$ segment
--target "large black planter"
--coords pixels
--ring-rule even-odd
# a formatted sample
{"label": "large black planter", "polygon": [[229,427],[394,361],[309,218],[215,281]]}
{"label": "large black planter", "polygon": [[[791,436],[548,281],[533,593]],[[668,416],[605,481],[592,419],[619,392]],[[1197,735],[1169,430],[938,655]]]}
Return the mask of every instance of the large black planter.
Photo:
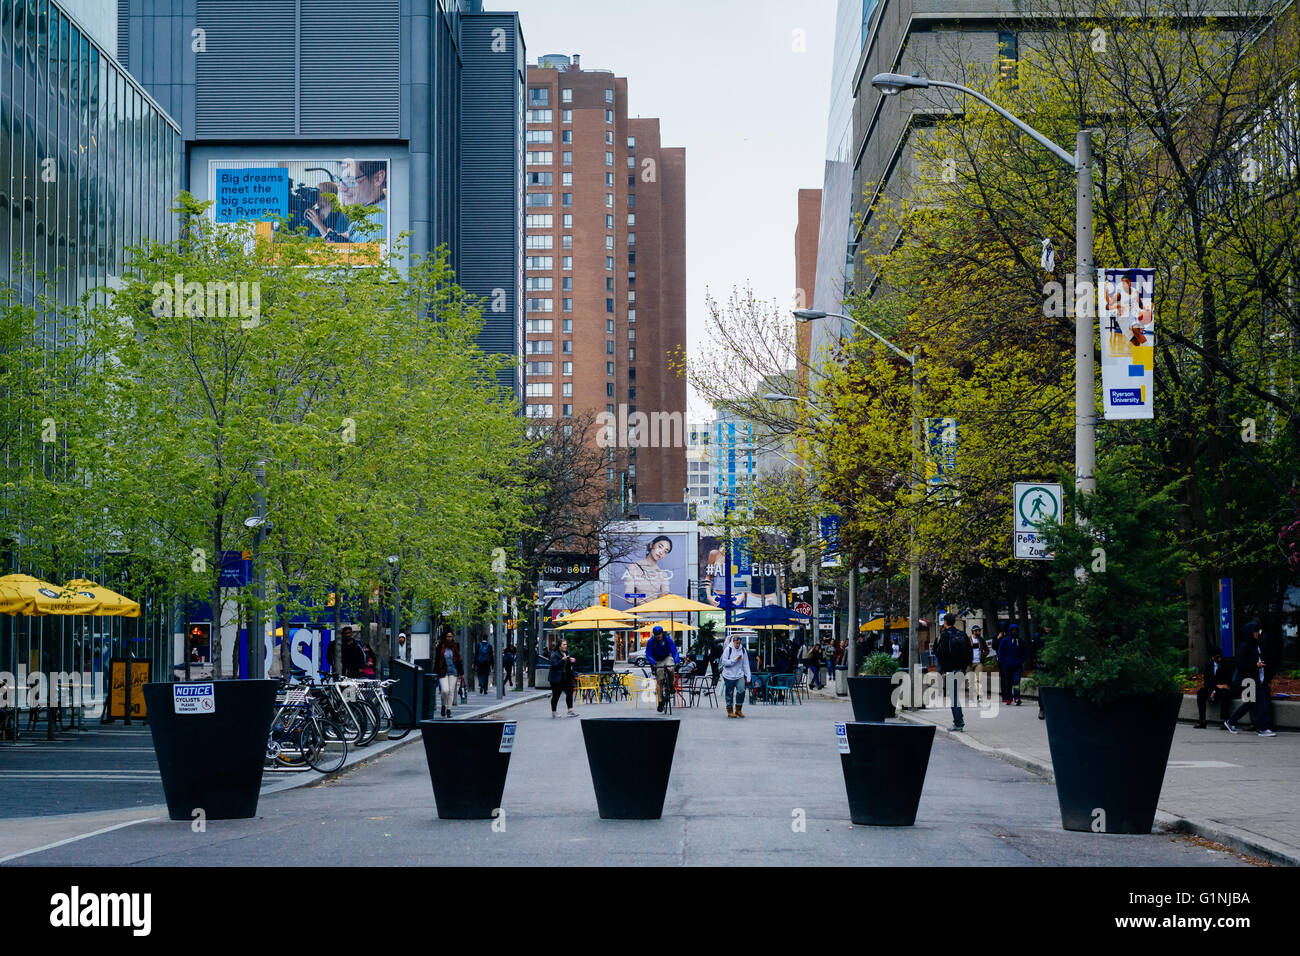
{"label": "large black planter", "polygon": [[604,819],[657,819],[661,818],[679,727],[679,720],[674,718],[583,718],[582,729],[600,817]]}
{"label": "large black planter", "polygon": [[895,683],[892,677],[874,675],[848,678],[848,686],[855,722],[880,722],[895,716],[895,710],[892,699]]}
{"label": "large black planter", "polygon": [[840,754],[851,818],[853,824],[879,826],[912,826],[915,822],[936,728],[931,724],[848,722],[846,728],[849,752]]}
{"label": "large black planter", "polygon": [[1101,709],[1061,688],[1044,687],[1039,690],[1042,699],[1063,827],[1068,830],[1129,834],[1151,833],[1181,701],[1180,693],[1123,698]]}
{"label": "large black planter", "polygon": [[[144,685],[143,692],[170,820],[192,820],[199,809],[207,820],[255,817],[275,702],[277,682],[273,680],[220,680],[207,682],[153,683]],[[212,684],[212,712],[176,713],[175,688],[197,686]]]}
{"label": "large black planter", "polygon": [[433,721],[419,722],[438,815],[441,819],[490,819],[501,804],[511,753],[502,751],[503,733],[508,721]]}

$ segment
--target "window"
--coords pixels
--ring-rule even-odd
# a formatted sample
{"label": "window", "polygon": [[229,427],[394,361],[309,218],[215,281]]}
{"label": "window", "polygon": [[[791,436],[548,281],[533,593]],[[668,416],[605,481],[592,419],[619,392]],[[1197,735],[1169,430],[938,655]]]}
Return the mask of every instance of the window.
{"label": "window", "polygon": [[605,156],[605,165],[609,166],[613,166],[614,157],[612,151],[606,151]]}
{"label": "window", "polygon": [[552,123],[552,111],[549,109],[531,109],[527,111],[527,123]]}
{"label": "window", "polygon": [[[605,245],[607,250],[612,250],[614,247],[614,237],[611,235],[607,235],[606,238]],[[608,268],[612,268],[612,264],[611,266]]]}
{"label": "window", "polygon": [[526,216],[526,228],[531,229],[548,229],[553,228],[553,215],[549,214],[531,214]]}
{"label": "window", "polygon": [[634,382],[636,378],[636,368],[628,368],[628,378],[629,382]]}
{"label": "window", "polygon": [[561,130],[561,144],[572,144],[573,141],[572,136],[572,130]]}
{"label": "window", "polygon": [[607,109],[605,112],[605,122],[608,124],[612,124],[614,121],[614,117],[613,110]]}
{"label": "window", "polygon": [[526,365],[526,371],[529,376],[549,376],[553,374],[553,363],[549,361],[539,361],[537,362],[528,362]]}
{"label": "window", "polygon": [[627,226],[635,226],[636,222],[635,223],[636,218],[634,213],[627,213]]}
{"label": "window", "polygon": [[573,159],[572,160],[573,154],[571,151],[564,151],[562,155],[562,161],[563,165],[572,165]]}
{"label": "window", "polygon": [[628,295],[628,301],[629,305],[633,305],[636,300],[636,294],[634,290],[629,290]]}
{"label": "window", "polygon": [[614,197],[612,193],[606,193],[606,199],[605,206],[612,209],[614,205]]}
{"label": "window", "polygon": [[614,174],[611,172],[606,172],[606,187],[612,189],[614,185],[614,180],[613,182]]}
{"label": "window", "polygon": [[636,270],[629,270],[627,276],[629,284],[634,284],[636,280]]}
{"label": "window", "polygon": [[613,270],[613,256],[606,256],[606,270]]}
{"label": "window", "polygon": [[611,298],[606,298],[606,309],[607,313],[613,313],[614,309],[614,300]]}
{"label": "window", "polygon": [[606,223],[605,228],[611,230],[614,228],[613,215],[606,215],[605,219]]}
{"label": "window", "polygon": [[573,416],[573,404],[562,404],[562,417],[569,418]]}
{"label": "window", "polygon": [[550,291],[552,288],[552,277],[527,277],[525,288],[530,291]]}
{"label": "window", "polygon": [[553,246],[553,237],[548,234],[540,234],[538,235],[528,235],[526,238],[526,249],[551,249]]}
{"label": "window", "polygon": [[613,145],[613,130],[606,130],[606,145]]}
{"label": "window", "polygon": [[635,198],[636,198],[634,193],[629,193],[627,196],[627,206],[630,210],[635,207]]}
{"label": "window", "polygon": [[573,350],[573,345],[572,340],[564,340],[562,343],[562,354],[572,354]]}
{"label": "window", "polygon": [[548,419],[553,417],[553,405],[549,404],[526,404],[526,416],[530,418],[544,418]]}
{"label": "window", "polygon": [[563,214],[563,228],[568,229],[573,229],[573,214]]}
{"label": "window", "polygon": [[528,105],[531,107],[542,107],[549,106],[549,87],[534,88],[530,87],[528,91]]}
{"label": "window", "polygon": [[571,103],[573,100],[573,88],[561,88],[561,103]]}
{"label": "window", "polygon": [[607,382],[606,387],[606,393],[607,397],[614,397],[614,389],[615,387],[613,382]]}
{"label": "window", "polygon": [[629,347],[628,352],[628,362],[635,362],[635,347]]}
{"label": "window", "polygon": [[526,301],[526,312],[540,312],[547,313],[552,312],[553,300],[549,298],[528,298]]}
{"label": "window", "polygon": [[563,109],[562,112],[562,123],[572,123],[572,109]]}
{"label": "window", "polygon": [[634,136],[628,136],[626,141],[628,149],[635,149],[636,144],[636,140]]}
{"label": "window", "polygon": [[628,234],[627,241],[629,245],[634,245],[636,241],[636,234],[629,232]]}
{"label": "window", "polygon": [[612,276],[606,276],[606,291],[614,292],[614,280]]}
{"label": "window", "polygon": [[553,257],[549,256],[531,256],[526,258],[526,269],[531,270],[549,270],[553,269]]}
{"label": "window", "polygon": [[607,340],[606,346],[607,344],[606,355],[614,355],[614,344],[612,340]]}
{"label": "window", "polygon": [[572,249],[573,243],[573,236],[567,234],[562,237],[562,249]]}
{"label": "window", "polygon": [[572,361],[566,361],[562,363],[562,375],[567,376],[571,376],[573,373]]}
{"label": "window", "polygon": [[608,376],[612,376],[615,374],[614,369],[614,362],[606,362],[607,374]]}
{"label": "window", "polygon": [[528,193],[526,196],[526,206],[533,207],[548,207],[552,206],[553,200],[552,194],[548,193]]}
{"label": "window", "polygon": [[628,169],[635,169],[635,157],[630,155],[629,154],[626,161]]}
{"label": "window", "polygon": [[552,181],[553,173],[549,172],[529,172],[527,175],[527,185],[532,186],[552,186]]}
{"label": "window", "polygon": [[[573,330],[573,319],[567,318],[562,320],[562,332],[564,333],[571,334]],[[566,311],[572,311],[571,308]]]}
{"label": "window", "polygon": [[1016,33],[1000,32],[998,36],[998,63],[1001,77],[1006,80],[1014,80],[1016,76],[1018,56],[1018,38]]}
{"label": "window", "polygon": [[628,323],[636,323],[636,313],[635,309],[628,309]]}
{"label": "window", "polygon": [[631,175],[627,177],[627,185],[629,189],[635,188],[635,175]]}
{"label": "window", "polygon": [[572,172],[562,172],[562,186],[572,186],[573,182],[573,176]]}
{"label": "window", "polygon": [[551,144],[553,141],[553,132],[549,129],[531,129],[526,131],[526,144]]}
{"label": "window", "polygon": [[636,330],[633,328],[628,328],[628,342],[634,342],[635,340]]}
{"label": "window", "polygon": [[636,387],[629,387],[628,391],[628,395],[629,401],[636,399]]}
{"label": "window", "polygon": [[549,355],[553,353],[553,342],[550,340],[526,340],[526,354],[538,354]]}
{"label": "window", "polygon": [[553,383],[545,382],[539,383],[528,383],[526,386],[526,397],[536,397],[547,398],[553,396]]}
{"label": "window", "polygon": [[562,206],[567,207],[572,207],[573,203],[573,193],[562,193]]}
{"label": "window", "polygon": [[607,319],[606,324],[606,330],[607,334],[612,335],[614,334],[614,320],[610,319]]}
{"label": "window", "polygon": [[[573,298],[562,298],[562,311],[568,313],[573,313]],[[571,331],[570,327],[567,331]]]}
{"label": "window", "polygon": [[633,267],[636,263],[636,254],[633,250],[628,253],[628,265]]}
{"label": "window", "polygon": [[564,256],[562,259],[562,269],[567,270],[573,270],[573,256]]}
{"label": "window", "polygon": [[573,278],[570,276],[562,277],[562,291],[571,291],[573,288]]}
{"label": "window", "polygon": [[[611,467],[607,469],[607,481],[613,482],[614,476],[614,469]],[[612,406],[609,406],[608,410],[611,415],[613,412]]]}
{"label": "window", "polygon": [[550,151],[529,151],[526,155],[526,163],[529,165],[551,165],[553,162],[553,153]]}
{"label": "window", "polygon": [[607,88],[605,91],[605,102],[611,104],[614,102],[614,90]]}
{"label": "window", "polygon": [[573,383],[570,382],[566,383],[562,383],[562,397],[572,397],[573,393]]}

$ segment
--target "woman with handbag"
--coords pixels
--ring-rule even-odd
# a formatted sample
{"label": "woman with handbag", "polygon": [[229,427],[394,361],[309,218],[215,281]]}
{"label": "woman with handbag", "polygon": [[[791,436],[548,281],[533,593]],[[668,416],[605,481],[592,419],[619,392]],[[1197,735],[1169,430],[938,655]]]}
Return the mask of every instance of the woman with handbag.
{"label": "woman with handbag", "polygon": [[573,668],[576,659],[568,655],[567,640],[562,640],[550,656],[549,665],[549,677],[551,689],[551,709],[553,718],[558,718],[557,707],[561,693],[565,694],[568,717],[579,717],[573,708],[573,696],[575,682]]}
{"label": "woman with handbag", "polygon": [[463,672],[463,663],[458,645],[454,639],[451,630],[446,630],[434,655],[434,671],[439,680],[439,688],[442,698],[441,715],[446,718],[452,718],[451,704],[455,699],[456,692]]}

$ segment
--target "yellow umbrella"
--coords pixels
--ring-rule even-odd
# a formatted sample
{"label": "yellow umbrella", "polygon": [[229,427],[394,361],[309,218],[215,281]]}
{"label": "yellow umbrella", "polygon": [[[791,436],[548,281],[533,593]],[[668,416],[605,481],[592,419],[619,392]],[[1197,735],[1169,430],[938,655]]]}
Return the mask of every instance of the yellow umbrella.
{"label": "yellow umbrella", "polygon": [[99,616],[141,617],[141,607],[139,603],[107,588],[85,579],[76,579],[66,584],[66,590],[75,591],[84,597],[89,595],[99,600],[99,607],[92,613]]}
{"label": "yellow umbrella", "polygon": [[596,622],[567,622],[551,627],[550,630],[561,631],[594,630],[623,630],[637,627],[633,624],[611,624]]}
{"label": "yellow umbrella", "polygon": [[[860,627],[860,632],[871,631],[880,631],[884,629],[884,617],[879,617],[867,622]],[[909,626],[909,621],[905,618],[894,618],[890,624],[890,628],[896,630],[907,630]]]}
{"label": "yellow umbrella", "polygon": [[696,601],[673,594],[668,594],[631,609],[633,614],[639,617],[650,616],[658,616],[664,614],[686,613],[719,610],[716,606]]}
{"label": "yellow umbrella", "polygon": [[92,593],[86,594],[79,591],[59,587],[24,574],[12,574],[0,578],[0,586],[7,585],[31,603],[22,613],[33,615],[75,615],[96,613],[102,602]]}
{"label": "yellow umbrella", "polygon": [[626,612],[598,605],[594,605],[568,615],[557,618],[560,623],[565,624],[582,622],[583,623],[636,623],[633,615]]}
{"label": "yellow umbrella", "polygon": [[0,613],[12,614],[27,613],[32,605],[31,598],[25,595],[11,584],[0,584]]}
{"label": "yellow umbrella", "polygon": [[698,628],[689,624],[675,621],[670,619],[667,619],[641,625],[637,628],[642,631],[651,630],[656,626],[662,627],[666,631],[671,633],[698,630]]}

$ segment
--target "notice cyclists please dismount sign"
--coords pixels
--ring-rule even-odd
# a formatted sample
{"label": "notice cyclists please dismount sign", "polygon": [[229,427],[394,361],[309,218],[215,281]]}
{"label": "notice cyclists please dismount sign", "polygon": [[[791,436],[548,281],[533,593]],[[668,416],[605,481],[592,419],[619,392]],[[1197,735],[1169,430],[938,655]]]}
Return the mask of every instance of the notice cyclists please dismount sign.
{"label": "notice cyclists please dismount sign", "polygon": [[1047,524],[1060,523],[1062,512],[1062,489],[1059,483],[1031,483],[1015,483],[1013,500],[1015,545],[1014,556],[1019,559],[1052,560],[1055,555],[1047,551],[1042,532]]}
{"label": "notice cyclists please dismount sign", "polygon": [[214,683],[183,684],[178,683],[173,685],[174,703],[174,713],[179,714],[214,714],[215,708]]}

